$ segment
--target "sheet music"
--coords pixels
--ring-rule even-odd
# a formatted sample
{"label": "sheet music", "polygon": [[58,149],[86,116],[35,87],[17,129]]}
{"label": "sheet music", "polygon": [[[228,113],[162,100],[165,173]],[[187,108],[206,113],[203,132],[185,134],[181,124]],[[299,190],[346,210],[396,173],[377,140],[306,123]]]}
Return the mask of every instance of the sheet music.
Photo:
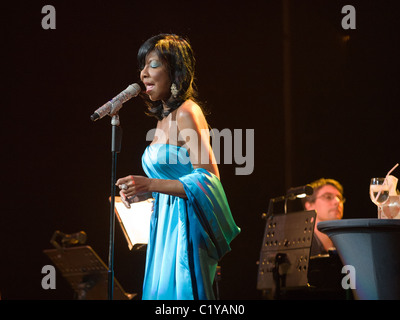
{"label": "sheet music", "polygon": [[120,197],[115,197],[115,209],[116,215],[119,221],[128,243],[128,246],[130,250],[136,245],[143,245],[148,243],[149,234],[150,230],[150,220],[153,208],[154,199],[152,198],[139,202],[131,203],[131,208],[127,209],[122,202]]}

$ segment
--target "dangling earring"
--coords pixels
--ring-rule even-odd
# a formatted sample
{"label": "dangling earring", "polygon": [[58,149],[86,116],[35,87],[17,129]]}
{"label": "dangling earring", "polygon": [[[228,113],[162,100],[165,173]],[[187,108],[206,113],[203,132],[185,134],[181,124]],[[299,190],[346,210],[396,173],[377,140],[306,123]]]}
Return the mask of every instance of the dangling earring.
{"label": "dangling earring", "polygon": [[175,83],[174,82],[171,86],[170,90],[171,90],[172,97],[175,99],[176,99],[178,95],[178,91],[177,87]]}

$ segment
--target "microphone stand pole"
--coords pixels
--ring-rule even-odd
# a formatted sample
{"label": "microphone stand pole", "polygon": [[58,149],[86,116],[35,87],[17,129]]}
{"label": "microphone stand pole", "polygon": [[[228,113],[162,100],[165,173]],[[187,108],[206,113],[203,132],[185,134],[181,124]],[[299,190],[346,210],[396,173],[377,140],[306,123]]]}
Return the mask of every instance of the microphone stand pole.
{"label": "microphone stand pole", "polygon": [[108,269],[108,300],[113,300],[114,288],[114,244],[115,222],[115,208],[116,176],[117,158],[117,154],[121,152],[122,130],[120,126],[119,116],[117,112],[112,118],[111,122],[112,128],[111,149],[112,157],[111,180],[111,193],[110,216],[109,246]]}

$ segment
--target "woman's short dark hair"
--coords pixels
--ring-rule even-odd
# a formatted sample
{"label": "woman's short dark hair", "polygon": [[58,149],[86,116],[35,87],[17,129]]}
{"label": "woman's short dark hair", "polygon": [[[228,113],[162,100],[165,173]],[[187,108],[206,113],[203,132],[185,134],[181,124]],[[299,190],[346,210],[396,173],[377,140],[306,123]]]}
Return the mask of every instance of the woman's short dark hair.
{"label": "woman's short dark hair", "polygon": [[197,95],[194,82],[195,62],[194,54],[188,40],[174,34],[160,34],[152,37],[143,43],[138,52],[138,63],[140,71],[145,67],[146,57],[150,52],[154,51],[162,62],[166,64],[171,82],[177,86],[178,93],[174,99],[172,96],[165,102],[169,109],[168,112],[164,112],[162,101],[151,101],[146,95],[142,95],[144,98],[149,110],[148,115],[153,116],[160,120],[167,116],[169,113],[176,109],[185,101],[189,99],[196,101]]}

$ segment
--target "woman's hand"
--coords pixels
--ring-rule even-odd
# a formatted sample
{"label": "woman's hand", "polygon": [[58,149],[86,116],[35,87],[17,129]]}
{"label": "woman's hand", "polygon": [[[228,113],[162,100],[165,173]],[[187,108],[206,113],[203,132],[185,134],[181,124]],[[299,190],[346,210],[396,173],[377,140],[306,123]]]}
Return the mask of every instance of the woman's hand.
{"label": "woman's hand", "polygon": [[140,195],[146,193],[151,192],[150,189],[151,179],[147,178],[148,177],[133,175],[126,176],[128,177],[121,178],[117,180],[116,185],[122,190],[119,192],[122,201],[127,208],[130,208],[130,203],[133,202],[140,201]]}

